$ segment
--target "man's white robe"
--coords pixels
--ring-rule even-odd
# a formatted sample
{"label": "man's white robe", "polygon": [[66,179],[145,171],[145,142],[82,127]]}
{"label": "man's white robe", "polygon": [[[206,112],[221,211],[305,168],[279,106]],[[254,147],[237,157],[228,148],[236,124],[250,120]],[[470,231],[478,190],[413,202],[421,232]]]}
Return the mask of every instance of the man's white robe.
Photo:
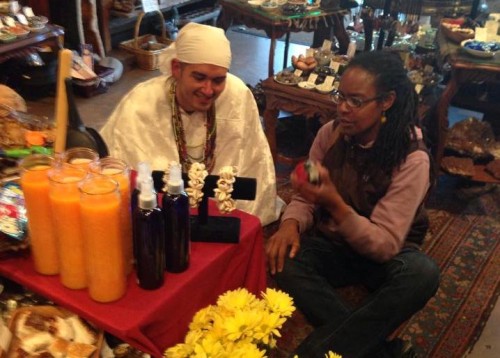
{"label": "man's white robe", "polygon": [[[215,103],[216,113],[217,133],[215,155],[215,165],[211,174],[217,175],[222,166],[232,165],[238,168],[237,176],[257,179],[257,192],[255,201],[237,200],[237,208],[259,217],[263,226],[278,219],[279,213],[276,190],[275,170],[269,146],[263,131],[254,97],[245,84],[235,76],[228,74],[225,88]],[[122,99],[102,129],[101,134],[108,146],[111,156],[125,161],[133,168],[137,168],[137,164],[142,161],[149,162],[153,170],[165,170],[171,161],[180,162],[172,125],[172,115],[170,106],[169,91],[171,78],[163,75],[139,84]],[[188,147],[199,147],[188,149],[191,156],[196,157],[202,153],[206,134],[205,125],[205,113],[196,112],[189,114],[181,110],[185,134]]]}

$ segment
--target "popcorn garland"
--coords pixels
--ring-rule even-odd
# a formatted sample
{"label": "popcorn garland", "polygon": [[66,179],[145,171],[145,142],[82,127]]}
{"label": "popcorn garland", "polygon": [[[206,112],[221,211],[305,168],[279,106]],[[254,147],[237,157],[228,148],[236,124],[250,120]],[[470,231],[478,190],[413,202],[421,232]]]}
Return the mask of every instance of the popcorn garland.
{"label": "popcorn garland", "polygon": [[189,203],[192,208],[197,208],[202,199],[204,195],[202,191],[203,187],[205,183],[205,179],[209,172],[205,168],[205,164],[196,162],[191,164],[188,174],[189,179],[188,183],[189,187],[185,190],[189,198]]}
{"label": "popcorn garland", "polygon": [[237,172],[237,168],[233,166],[225,166],[221,168],[219,174],[219,178],[217,181],[217,185],[218,187],[214,189],[215,197],[217,201],[217,206],[220,212],[226,214],[232,212],[235,208],[235,200],[231,198],[231,194],[233,190],[233,185],[235,181],[235,176]]}

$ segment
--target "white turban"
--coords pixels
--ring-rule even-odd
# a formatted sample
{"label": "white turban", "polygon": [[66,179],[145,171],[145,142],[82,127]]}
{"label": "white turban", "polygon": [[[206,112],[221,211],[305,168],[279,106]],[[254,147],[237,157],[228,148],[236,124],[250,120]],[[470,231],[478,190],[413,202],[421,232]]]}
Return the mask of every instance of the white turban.
{"label": "white turban", "polygon": [[171,61],[175,58],[184,63],[195,64],[208,64],[215,65],[229,69],[231,62],[231,54],[230,43],[222,29],[215,27],[192,22],[185,25],[180,31],[175,42],[171,44],[161,56],[160,63],[160,71],[171,76]]}

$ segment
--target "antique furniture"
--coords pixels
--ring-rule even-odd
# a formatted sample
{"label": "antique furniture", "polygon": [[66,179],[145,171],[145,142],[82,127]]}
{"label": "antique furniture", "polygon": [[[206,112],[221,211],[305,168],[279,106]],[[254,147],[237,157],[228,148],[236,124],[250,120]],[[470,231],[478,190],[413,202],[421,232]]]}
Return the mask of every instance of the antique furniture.
{"label": "antique furniture", "polygon": [[50,44],[56,49],[62,48],[64,40],[64,29],[58,25],[48,24],[43,29],[37,32],[32,32],[25,36],[6,43],[0,43],[0,63],[4,62],[11,58],[23,56],[23,51],[34,46],[40,46],[45,43]]}
{"label": "antique furniture", "polygon": [[269,12],[263,10],[249,5],[248,3],[237,0],[220,0],[219,3],[222,8],[221,15],[219,21],[220,25],[226,30],[234,24],[243,24],[248,27],[264,30],[266,34],[270,39],[270,44],[268,68],[268,73],[270,78],[274,73],[274,55],[276,44],[276,40],[286,35],[284,58],[284,64],[283,68],[287,67],[286,63],[288,56],[289,37],[291,32],[300,32],[302,31],[311,32],[315,30],[319,22],[324,22],[329,26],[333,26],[335,31],[335,35],[338,39],[341,53],[345,53],[349,42],[349,38],[343,24],[343,16],[347,11],[339,9],[332,11],[326,11],[318,8],[313,10],[306,11],[305,13],[288,16],[283,15],[280,10]]}
{"label": "antique furniture", "polygon": [[[472,83],[476,83],[489,84],[493,86],[500,86],[500,53],[491,58],[484,58],[474,57],[468,54],[458,45],[445,38],[442,33],[438,33],[437,38],[440,54],[441,63],[447,62],[451,69],[451,76],[437,104],[435,112],[435,121],[437,126],[436,151],[436,162],[439,164],[443,156],[445,147],[446,133],[448,129],[448,110],[452,101],[456,101],[458,106],[463,107],[484,113],[484,117],[493,122],[493,127],[498,126],[496,122],[500,113],[497,103],[482,102],[468,92],[467,97],[459,100],[454,98],[463,87]],[[499,182],[484,171],[484,165],[476,165],[476,175],[471,179],[474,180],[488,182]]]}
{"label": "antique furniture", "polygon": [[276,138],[276,128],[279,112],[281,110],[295,114],[307,116],[307,118],[318,117],[323,124],[336,117],[336,106],[332,101],[329,94],[322,94],[315,91],[303,89],[296,86],[290,86],[282,84],[276,82],[272,76],[261,83],[264,92],[266,101],[266,107],[263,115],[266,136],[275,162],[279,162],[291,164],[303,158],[292,158],[286,157],[278,153]]}

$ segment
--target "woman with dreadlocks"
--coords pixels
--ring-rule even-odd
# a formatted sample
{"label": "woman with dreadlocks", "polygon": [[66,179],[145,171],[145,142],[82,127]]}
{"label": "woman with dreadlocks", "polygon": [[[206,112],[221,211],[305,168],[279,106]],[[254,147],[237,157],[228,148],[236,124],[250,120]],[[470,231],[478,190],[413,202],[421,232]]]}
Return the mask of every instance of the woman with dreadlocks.
{"label": "woman with dreadlocks", "polygon": [[[387,337],[402,323],[423,307],[436,292],[439,282],[439,269],[433,260],[419,250],[429,225],[423,204],[431,182],[431,163],[423,139],[422,132],[417,125],[417,96],[398,55],[383,51],[362,53],[353,58],[342,76],[338,92],[332,98],[337,105],[338,119],[323,125],[310,149],[309,158],[317,168],[320,179],[312,183],[293,173],[290,181],[297,192],[282,217],[280,228],[269,240],[266,246],[269,270],[274,275],[279,286],[293,297],[297,306],[316,328],[293,353],[301,357],[324,357],[326,352],[332,351],[346,357],[413,357],[414,351],[410,344],[399,339],[388,341]],[[359,307],[353,308],[343,301],[334,288],[353,284],[363,284],[372,292]]]}

